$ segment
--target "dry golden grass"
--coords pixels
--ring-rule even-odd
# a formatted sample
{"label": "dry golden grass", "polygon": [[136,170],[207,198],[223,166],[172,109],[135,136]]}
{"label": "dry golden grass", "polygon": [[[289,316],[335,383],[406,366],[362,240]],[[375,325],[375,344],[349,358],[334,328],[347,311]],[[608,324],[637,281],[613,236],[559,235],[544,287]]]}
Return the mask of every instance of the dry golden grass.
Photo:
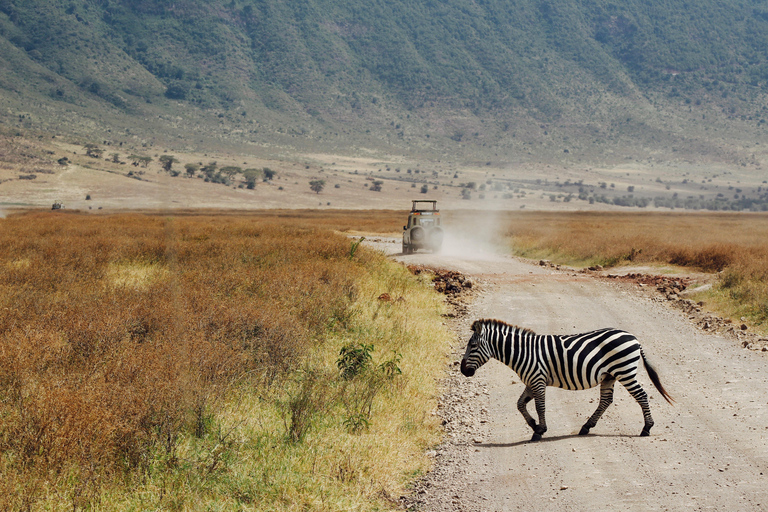
{"label": "dry golden grass", "polygon": [[565,213],[525,212],[505,216],[502,223],[515,253],[532,258],[550,258],[561,263],[586,266],[596,264],[607,266],[646,264],[669,264],[714,273],[721,272],[717,290],[719,307],[727,313],[747,316],[753,324],[763,329],[768,328],[768,214],[737,213],[658,214],[648,213]]}
{"label": "dry golden grass", "polygon": [[[408,210],[374,210],[325,209],[321,210],[305,209],[270,209],[239,211],[240,210],[202,209],[187,210],[180,209],[172,211],[175,217],[199,216],[203,215],[207,217],[245,217],[262,222],[267,222],[282,225],[300,225],[320,229],[327,229],[344,233],[363,233],[400,235],[402,231],[402,226],[407,219]],[[168,213],[163,211],[147,211],[146,213],[163,216]]]}
{"label": "dry golden grass", "polygon": [[[0,474],[0,509],[196,509],[200,508],[273,510],[377,508],[388,492],[399,492],[406,481],[403,475],[424,468],[423,447],[436,441],[438,426],[428,412],[434,405],[435,376],[443,367],[434,354],[444,351],[439,300],[402,268],[363,248],[351,256],[350,240],[295,217],[222,215],[170,217],[139,215],[97,216],[59,215],[54,212],[15,216],[0,221]],[[340,379],[336,362],[341,346],[362,343],[375,347],[372,368],[355,381]],[[377,365],[393,359],[403,373],[383,381]],[[376,298],[383,292],[406,299],[402,304],[380,302]]]}
{"label": "dry golden grass", "polygon": [[659,214],[637,213],[561,213],[527,212],[509,216],[506,222],[508,234],[513,238],[516,250],[529,254],[553,252],[561,258],[568,258],[578,261],[611,265],[626,261],[645,262],[661,262],[693,267],[708,271],[719,271],[754,251],[765,251],[768,247],[766,216],[762,214]]}

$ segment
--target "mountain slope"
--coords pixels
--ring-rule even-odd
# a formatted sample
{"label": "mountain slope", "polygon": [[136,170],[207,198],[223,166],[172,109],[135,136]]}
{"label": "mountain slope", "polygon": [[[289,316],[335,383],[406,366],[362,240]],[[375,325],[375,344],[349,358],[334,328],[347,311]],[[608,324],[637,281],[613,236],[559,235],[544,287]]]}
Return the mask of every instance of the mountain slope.
{"label": "mountain slope", "polygon": [[[214,140],[336,147],[363,145],[406,151],[497,153],[539,156],[567,150],[586,159],[605,156],[607,146],[627,154],[641,154],[649,150],[711,152],[712,140],[724,141],[717,158],[731,158],[741,139],[760,140],[768,80],[768,9],[755,2],[600,0],[477,0],[231,0],[99,0],[81,3],[68,0],[0,0],[0,97],[8,123],[20,108],[41,117],[37,129],[74,130],[88,136],[110,128],[145,131],[145,138],[175,136]],[[716,136],[702,125],[702,119],[719,130]],[[73,117],[91,122],[62,123]]]}

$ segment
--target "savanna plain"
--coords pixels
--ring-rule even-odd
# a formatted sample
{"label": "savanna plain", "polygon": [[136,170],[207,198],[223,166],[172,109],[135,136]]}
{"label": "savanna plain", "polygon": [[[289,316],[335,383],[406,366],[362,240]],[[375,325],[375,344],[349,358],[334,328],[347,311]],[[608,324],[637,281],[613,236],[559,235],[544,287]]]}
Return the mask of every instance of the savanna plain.
{"label": "savanna plain", "polygon": [[[456,336],[447,324],[448,307],[433,290],[428,272],[417,275],[348,235],[398,235],[407,212],[387,210],[352,211],[262,210],[245,212],[218,211],[147,214],[88,214],[71,211],[16,213],[0,220],[0,424],[0,508],[18,510],[199,510],[385,510],[399,508],[399,499],[432,464],[427,452],[442,441],[437,401]],[[768,220],[763,213],[670,213],[532,212],[495,212],[488,239],[499,253],[579,267],[640,268],[649,273],[688,273],[713,285],[693,298],[716,313],[743,321],[760,333],[768,328]],[[463,234],[492,218],[488,212],[448,211],[444,222]]]}

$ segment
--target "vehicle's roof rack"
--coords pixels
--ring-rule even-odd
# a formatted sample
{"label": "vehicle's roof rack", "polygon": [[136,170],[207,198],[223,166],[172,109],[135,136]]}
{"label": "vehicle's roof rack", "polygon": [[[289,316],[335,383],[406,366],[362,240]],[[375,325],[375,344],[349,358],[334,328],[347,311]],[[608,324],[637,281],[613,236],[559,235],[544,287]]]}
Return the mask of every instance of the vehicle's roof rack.
{"label": "vehicle's roof rack", "polygon": [[[425,211],[439,212],[436,206],[437,200],[412,200],[412,212],[427,212]],[[423,208],[417,207],[417,203],[431,203],[431,208],[427,209],[428,208]]]}

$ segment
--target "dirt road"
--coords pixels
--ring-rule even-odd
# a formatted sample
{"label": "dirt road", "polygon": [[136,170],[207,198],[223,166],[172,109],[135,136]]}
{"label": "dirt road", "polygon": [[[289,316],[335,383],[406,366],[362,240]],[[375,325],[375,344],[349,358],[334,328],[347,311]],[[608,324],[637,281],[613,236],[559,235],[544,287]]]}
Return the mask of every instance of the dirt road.
{"label": "dirt road", "polygon": [[[481,291],[460,323],[453,362],[440,409],[446,423],[446,442],[434,452],[435,468],[404,501],[406,507],[419,511],[590,510],[768,510],[768,353],[745,350],[733,340],[699,331],[684,313],[630,285],[598,279],[583,274],[540,267],[509,258],[468,259],[461,256],[418,254],[394,257],[400,261],[457,270],[479,282]],[[650,396],[655,425],[649,437],[639,437],[643,422],[640,408],[620,384],[616,385],[615,401],[589,436],[577,436],[579,429],[598,404],[599,390],[571,391],[547,388],[548,431],[541,442],[530,443],[531,432],[514,406],[523,388],[516,374],[493,359],[472,378],[462,377],[457,366],[469,335],[469,324],[477,318],[497,318],[543,333],[574,333],[611,325],[635,333],[677,404],[670,407],[653,387],[644,369],[638,377]]]}

